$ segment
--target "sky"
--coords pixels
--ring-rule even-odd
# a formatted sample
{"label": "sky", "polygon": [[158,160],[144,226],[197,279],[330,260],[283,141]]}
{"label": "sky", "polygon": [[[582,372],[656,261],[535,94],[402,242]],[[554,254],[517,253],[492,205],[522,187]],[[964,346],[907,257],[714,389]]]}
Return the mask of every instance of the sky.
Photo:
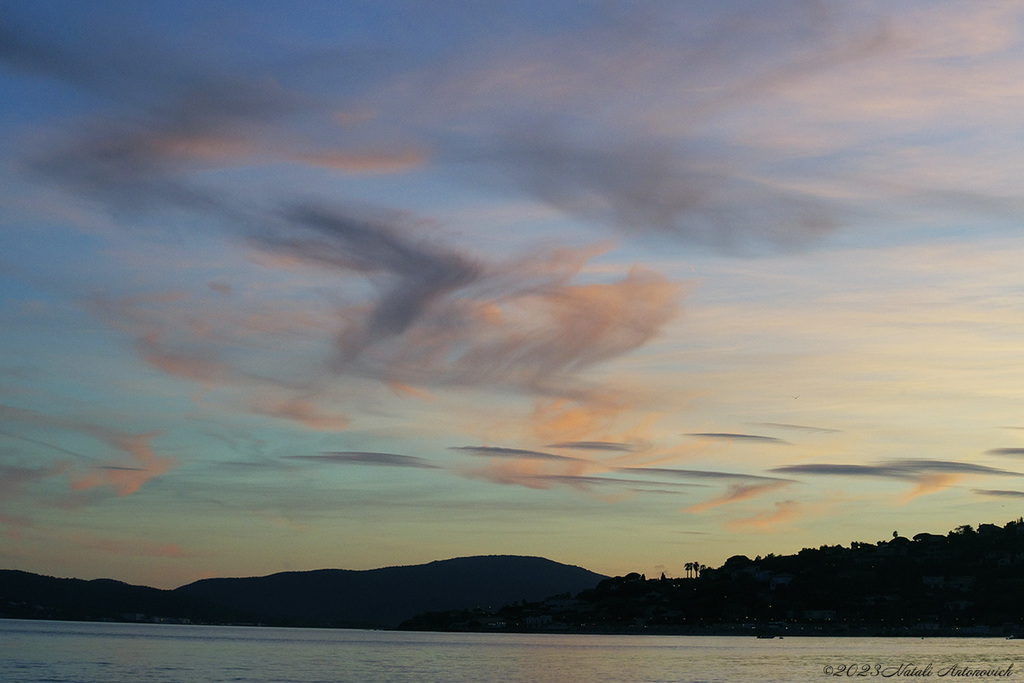
{"label": "sky", "polygon": [[760,555],[1014,520],[1024,512],[1024,12],[1018,2],[309,2],[0,0],[0,566],[56,576],[108,578],[168,588],[203,578],[326,568],[365,569],[473,555],[534,555],[608,574],[684,575],[690,561],[717,567],[733,554]]}

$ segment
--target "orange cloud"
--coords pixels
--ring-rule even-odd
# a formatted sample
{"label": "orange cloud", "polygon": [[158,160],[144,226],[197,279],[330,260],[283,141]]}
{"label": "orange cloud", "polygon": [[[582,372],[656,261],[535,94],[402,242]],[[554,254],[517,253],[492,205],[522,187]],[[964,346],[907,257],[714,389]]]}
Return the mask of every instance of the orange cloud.
{"label": "orange cloud", "polygon": [[571,441],[590,439],[597,434],[601,434],[603,429],[615,418],[626,410],[625,406],[616,405],[609,401],[583,403],[562,399],[551,399],[535,401],[531,421],[531,426],[535,435],[541,440],[548,442]]}
{"label": "orange cloud", "polygon": [[73,490],[82,490],[106,485],[115,489],[118,495],[125,496],[134,493],[146,482],[173,469],[175,465],[174,459],[157,455],[149,442],[160,433],[154,432],[139,434],[127,434],[99,427],[85,427],[84,430],[124,452],[131,458],[131,465],[106,465],[92,469],[89,473],[72,482]]}
{"label": "orange cloud", "polygon": [[740,530],[752,528],[762,531],[769,531],[772,527],[790,522],[800,516],[800,505],[791,499],[775,503],[775,510],[769,513],[765,513],[741,520],[735,520],[726,524],[731,530]]}
{"label": "orange cloud", "polygon": [[340,414],[331,415],[320,411],[314,402],[308,399],[295,398],[279,403],[258,402],[253,405],[254,412],[264,415],[294,421],[312,429],[323,431],[340,431],[348,428],[350,421],[347,416]]}
{"label": "orange cloud", "polygon": [[711,500],[687,508],[685,512],[698,513],[721,506],[749,499],[784,487],[792,482],[786,481],[772,481],[772,482],[748,484],[735,484],[730,486],[728,492]]}
{"label": "orange cloud", "polygon": [[194,354],[187,354],[176,352],[166,348],[161,344],[159,332],[149,331],[136,344],[141,356],[146,363],[168,374],[175,376],[200,382],[206,386],[223,382],[225,377],[228,373],[226,366],[216,361]]}
{"label": "orange cloud", "polygon": [[348,173],[379,174],[399,173],[422,167],[426,164],[426,155],[418,150],[406,150],[399,152],[390,153],[384,152],[343,152],[339,151],[296,155],[292,157],[296,161]]}
{"label": "orange cloud", "polygon": [[150,146],[150,151],[159,156],[182,160],[195,160],[209,162],[237,162],[252,156],[259,151],[258,145],[240,136],[207,133],[205,134],[175,135],[167,134],[160,136],[155,135],[145,140]]}
{"label": "orange cloud", "polygon": [[547,468],[545,463],[534,460],[521,459],[505,460],[493,458],[485,466],[460,468],[460,473],[469,478],[481,480],[496,484],[517,485],[535,489],[549,489],[552,485],[552,481],[544,477]]}
{"label": "orange cloud", "polygon": [[902,498],[902,502],[908,502],[917,497],[937,492],[953,485],[963,479],[963,475],[950,473],[936,473],[932,474],[925,474],[919,475],[916,479],[917,486]]}

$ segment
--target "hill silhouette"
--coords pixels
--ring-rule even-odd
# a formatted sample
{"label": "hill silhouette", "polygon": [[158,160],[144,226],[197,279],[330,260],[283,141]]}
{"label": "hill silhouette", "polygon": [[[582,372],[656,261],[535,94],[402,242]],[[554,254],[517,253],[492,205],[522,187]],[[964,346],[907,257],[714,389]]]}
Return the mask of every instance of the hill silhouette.
{"label": "hill silhouette", "polygon": [[638,573],[607,579],[591,589],[538,602],[509,604],[490,614],[477,609],[424,614],[404,623],[400,628],[418,630],[623,632],[638,633],[805,635],[1006,635],[1024,637],[1024,517],[1001,527],[991,524],[958,527],[945,535],[920,533],[909,539],[894,533],[892,538],[876,542],[806,548],[794,555],[755,557],[733,556],[717,569],[690,562],[689,577],[649,579]]}
{"label": "hill silhouette", "polygon": [[285,572],[263,577],[205,579],[176,589],[174,593],[202,599],[228,609],[259,614],[263,620],[275,623],[332,626],[390,628],[419,613],[426,611],[473,608],[493,610],[513,601],[542,599],[550,595],[567,592],[574,593],[593,587],[606,577],[579,567],[566,565],[538,557],[512,556],[478,556],[437,561],[421,565],[390,567],[364,571],[332,569],[302,572]]}
{"label": "hill silhouette", "polygon": [[190,621],[200,623],[231,623],[253,621],[252,615],[218,606],[200,598],[149,587],[133,585],[110,579],[85,580],[44,576],[17,570],[0,570],[0,617],[79,621],[105,620],[128,621],[148,620],[171,621]]}
{"label": "hill silhouette", "polygon": [[357,571],[335,569],[280,573],[262,577],[204,579],[173,590],[164,590],[107,579],[85,580],[43,576],[16,570],[0,570],[0,618],[182,622],[223,624],[238,623],[296,626],[390,628],[420,612],[472,608],[491,610],[516,600],[538,600],[555,593],[576,592],[596,586],[605,576],[580,568],[537,557],[511,556],[478,556],[437,561],[426,564]]}

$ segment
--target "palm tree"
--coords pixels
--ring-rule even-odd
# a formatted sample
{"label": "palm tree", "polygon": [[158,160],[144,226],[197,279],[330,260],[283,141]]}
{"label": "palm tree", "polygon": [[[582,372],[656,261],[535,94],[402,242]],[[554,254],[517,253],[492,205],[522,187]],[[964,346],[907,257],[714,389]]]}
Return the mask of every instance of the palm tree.
{"label": "palm tree", "polygon": [[691,572],[693,568],[693,563],[689,562],[688,562],[683,565],[687,574],[687,578],[691,578]]}

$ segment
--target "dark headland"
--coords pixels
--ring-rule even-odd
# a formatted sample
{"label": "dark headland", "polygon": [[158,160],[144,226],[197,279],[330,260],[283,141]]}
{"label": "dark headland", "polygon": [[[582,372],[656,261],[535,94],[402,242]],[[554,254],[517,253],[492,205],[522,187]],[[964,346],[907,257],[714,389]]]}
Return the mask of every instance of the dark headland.
{"label": "dark headland", "polygon": [[717,569],[687,562],[685,577],[650,577],[637,573],[612,578],[538,557],[488,556],[451,559],[420,565],[361,571],[335,570],[281,573],[263,577],[207,579],[168,591],[109,580],[58,579],[12,570],[0,570],[0,617],[15,618],[268,625],[453,631],[790,635],[1024,636],[1024,518],[1003,525],[960,526],[944,535],[920,533],[908,538],[897,533],[876,542],[806,548],[793,555],[733,556]]}

